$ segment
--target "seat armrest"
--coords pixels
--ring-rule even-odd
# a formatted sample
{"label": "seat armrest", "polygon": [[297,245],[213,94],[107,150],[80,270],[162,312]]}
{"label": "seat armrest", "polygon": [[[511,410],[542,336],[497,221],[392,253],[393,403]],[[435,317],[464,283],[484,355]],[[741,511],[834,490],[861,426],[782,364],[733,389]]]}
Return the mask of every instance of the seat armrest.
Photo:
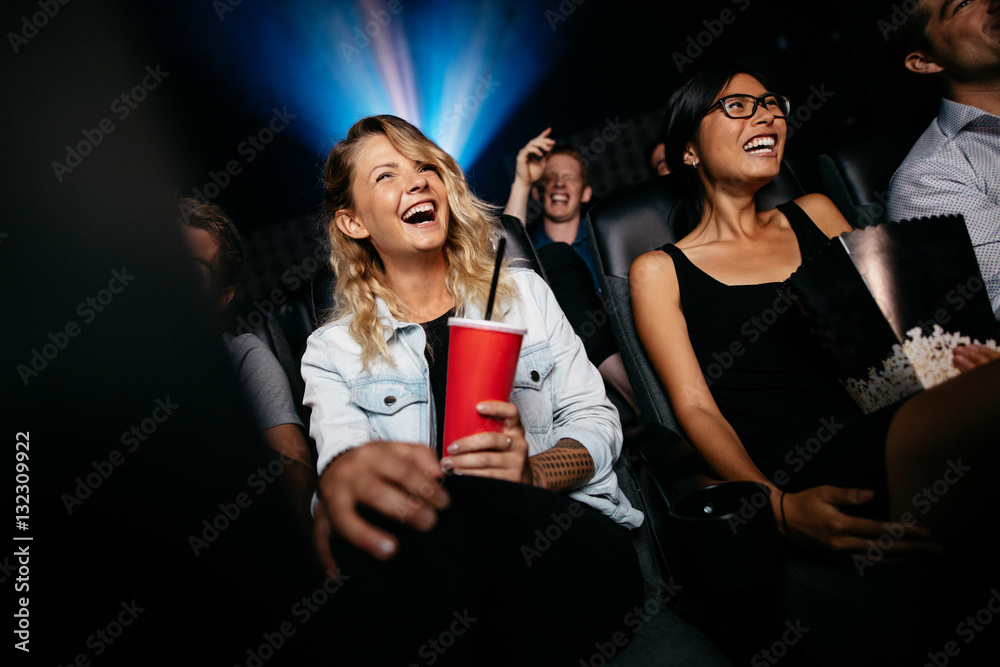
{"label": "seat armrest", "polygon": [[713,481],[707,474],[707,467],[698,453],[677,433],[658,424],[648,423],[629,430],[626,436],[622,455],[627,461],[634,477],[634,481],[651,534],[656,557],[661,570],[669,576],[671,572],[670,563],[674,561],[677,545],[669,516],[670,505],[680,496],[692,489],[707,485]]}

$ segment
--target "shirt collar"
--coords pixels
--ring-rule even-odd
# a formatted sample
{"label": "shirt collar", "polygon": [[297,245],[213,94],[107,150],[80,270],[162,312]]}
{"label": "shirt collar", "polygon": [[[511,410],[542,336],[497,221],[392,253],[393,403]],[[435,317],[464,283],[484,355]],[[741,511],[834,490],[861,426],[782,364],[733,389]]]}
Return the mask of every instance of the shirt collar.
{"label": "shirt collar", "polygon": [[[544,220],[540,220],[537,225],[535,233],[537,237],[536,244],[536,247],[554,242],[545,231]],[[585,218],[581,215],[576,236],[571,245],[575,245],[588,239],[587,232],[587,227]],[[542,241],[539,244],[537,241]]]}
{"label": "shirt collar", "polygon": [[993,126],[1000,126],[1000,118],[974,106],[966,105],[948,99],[942,98],[938,119],[938,123],[941,130],[947,137],[953,137],[970,125]]}
{"label": "shirt collar", "polygon": [[383,326],[382,332],[386,342],[399,331],[410,327],[419,326],[415,324],[398,320],[392,315],[385,301],[380,297],[376,297],[376,302],[379,320],[388,324],[388,328]]}

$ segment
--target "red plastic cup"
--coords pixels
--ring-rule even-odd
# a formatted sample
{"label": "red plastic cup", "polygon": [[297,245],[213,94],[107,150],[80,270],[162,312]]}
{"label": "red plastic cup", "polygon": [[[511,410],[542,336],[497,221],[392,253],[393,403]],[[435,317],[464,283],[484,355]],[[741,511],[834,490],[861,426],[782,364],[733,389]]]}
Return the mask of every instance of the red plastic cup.
{"label": "red plastic cup", "polygon": [[476,409],[478,403],[491,400],[509,401],[521,345],[525,329],[498,322],[451,317],[448,322],[450,328],[446,399],[444,423],[444,456],[448,456],[447,447],[454,441],[475,433],[502,430],[502,421],[480,415]]}

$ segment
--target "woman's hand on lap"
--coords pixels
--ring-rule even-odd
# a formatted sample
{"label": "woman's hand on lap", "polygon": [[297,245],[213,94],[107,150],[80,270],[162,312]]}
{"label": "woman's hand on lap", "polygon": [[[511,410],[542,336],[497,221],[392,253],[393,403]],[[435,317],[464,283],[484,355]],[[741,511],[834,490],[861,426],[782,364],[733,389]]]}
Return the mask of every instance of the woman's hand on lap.
{"label": "woman's hand on lap", "polygon": [[381,560],[387,560],[395,554],[399,546],[395,537],[365,521],[357,511],[357,504],[367,505],[386,516],[395,518],[421,530],[428,530],[436,524],[436,511],[446,508],[451,503],[447,491],[439,485],[442,474],[434,451],[423,445],[397,442],[373,441],[337,456],[326,469],[319,481],[319,501],[315,513],[314,537],[318,554],[324,566],[336,573],[336,565],[330,551],[330,536],[334,531],[351,543]]}
{"label": "woman's hand on lap", "polygon": [[[841,508],[847,506],[861,506],[871,501],[875,494],[870,490],[843,488],[826,485],[795,493],[785,493],[784,514],[790,541],[809,546],[817,546],[844,556],[865,555],[880,538],[887,536],[893,541],[890,548],[877,547],[887,555],[881,561],[891,562],[907,556],[939,552],[942,546],[931,541],[927,530],[919,526],[857,517],[843,512]],[[778,521],[781,526],[780,497],[774,501]]]}
{"label": "woman's hand on lap", "polygon": [[499,432],[482,432],[457,440],[448,447],[449,457],[442,460],[441,465],[443,470],[465,475],[488,477],[533,485],[534,479],[528,460],[528,446],[517,407],[511,403],[500,401],[486,401],[477,406],[480,415],[503,421],[503,430]]}

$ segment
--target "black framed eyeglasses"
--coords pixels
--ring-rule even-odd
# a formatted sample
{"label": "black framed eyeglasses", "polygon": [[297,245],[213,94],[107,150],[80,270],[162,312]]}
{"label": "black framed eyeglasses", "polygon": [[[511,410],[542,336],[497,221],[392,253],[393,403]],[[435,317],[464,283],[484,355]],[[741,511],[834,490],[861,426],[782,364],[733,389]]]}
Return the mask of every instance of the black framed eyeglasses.
{"label": "black framed eyeglasses", "polygon": [[744,119],[753,117],[756,113],[759,105],[763,105],[775,118],[786,118],[790,111],[790,100],[784,96],[768,92],[759,97],[745,94],[726,95],[721,98],[707,110],[706,114],[710,112],[716,107],[720,107],[727,117],[735,119]]}

